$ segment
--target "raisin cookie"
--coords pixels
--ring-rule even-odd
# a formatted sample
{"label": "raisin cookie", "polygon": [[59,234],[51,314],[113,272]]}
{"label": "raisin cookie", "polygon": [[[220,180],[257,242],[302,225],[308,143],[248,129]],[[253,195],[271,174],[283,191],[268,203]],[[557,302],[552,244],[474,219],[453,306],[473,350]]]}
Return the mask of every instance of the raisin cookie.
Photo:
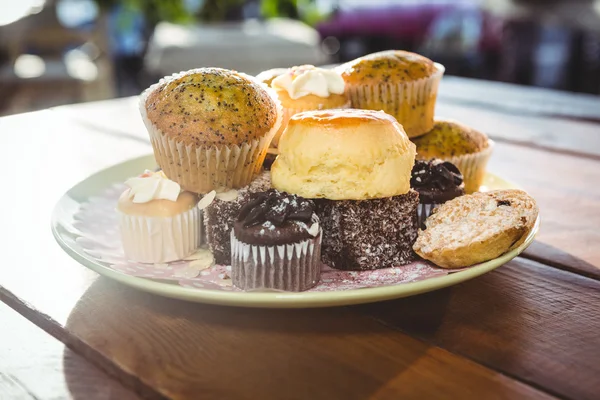
{"label": "raisin cookie", "polygon": [[447,202],[434,210],[432,215],[425,221],[426,229],[420,231],[413,248],[417,254],[443,268],[454,268],[465,267],[493,259],[520,245],[533,228],[538,215],[538,208],[534,199],[522,190],[501,190],[462,196]]}

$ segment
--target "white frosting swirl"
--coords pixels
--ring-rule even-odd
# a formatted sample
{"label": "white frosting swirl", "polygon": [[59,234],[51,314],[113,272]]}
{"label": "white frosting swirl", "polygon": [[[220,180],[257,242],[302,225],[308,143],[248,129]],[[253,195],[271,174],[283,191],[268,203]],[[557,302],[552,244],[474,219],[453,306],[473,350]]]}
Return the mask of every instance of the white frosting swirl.
{"label": "white frosting swirl", "polygon": [[292,67],[288,72],[273,79],[271,86],[276,89],[281,89],[286,90],[292,99],[297,99],[310,94],[316,95],[320,97],[329,97],[330,94],[343,94],[345,89],[345,84],[343,78],[338,73],[333,70],[318,68],[312,66]]}
{"label": "white frosting swirl", "polygon": [[181,191],[180,185],[177,183],[167,178],[163,171],[154,172],[147,170],[142,175],[128,179],[125,183],[130,189],[128,194],[134,203],[145,203],[153,200],[164,199],[172,201],[176,201]]}

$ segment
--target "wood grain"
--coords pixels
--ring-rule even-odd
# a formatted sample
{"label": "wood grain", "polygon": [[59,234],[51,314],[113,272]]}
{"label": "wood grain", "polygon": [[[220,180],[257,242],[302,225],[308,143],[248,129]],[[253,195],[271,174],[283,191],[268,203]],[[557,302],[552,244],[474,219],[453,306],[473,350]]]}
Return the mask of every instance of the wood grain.
{"label": "wood grain", "polygon": [[434,398],[450,394],[456,398],[489,396],[492,392],[499,398],[545,398],[544,394],[469,361],[418,341],[344,309],[290,310],[253,310],[199,305],[164,299],[135,291],[104,279],[99,279],[93,284],[73,311],[66,324],[66,334],[77,337],[88,346],[109,357],[126,373],[135,376],[169,398],[189,398],[202,392],[203,398],[228,399],[280,398],[291,399],[342,399]]}
{"label": "wood grain", "polygon": [[[600,162],[590,159],[547,152],[520,146],[498,143],[489,165],[490,170],[518,184],[535,198],[540,208],[541,226],[537,240],[561,250],[590,265],[600,268],[600,250],[597,245],[600,241],[600,232],[597,228],[600,224],[600,185],[595,183],[600,181]],[[578,265],[573,265],[575,271]]]}
{"label": "wood grain", "polygon": [[532,260],[537,261],[552,267],[579,274],[586,277],[600,281],[600,268],[590,264],[568,253],[557,248],[538,241],[534,241],[521,256]]}
{"label": "wood grain", "polygon": [[597,308],[600,303],[600,282],[567,272],[557,270],[529,260],[517,259],[494,272],[451,288],[416,297],[376,304],[356,307],[361,311],[392,327],[511,376],[517,376],[534,386],[545,388],[558,397],[577,399],[598,399],[599,388],[600,364],[598,360],[600,353],[600,315]]}
{"label": "wood grain", "polygon": [[65,347],[62,343],[55,339],[2,303],[0,303],[0,318],[5,328],[0,333],[1,344],[0,349],[0,399],[23,399],[42,400],[46,399],[129,400],[139,399],[138,397],[81,357]]}

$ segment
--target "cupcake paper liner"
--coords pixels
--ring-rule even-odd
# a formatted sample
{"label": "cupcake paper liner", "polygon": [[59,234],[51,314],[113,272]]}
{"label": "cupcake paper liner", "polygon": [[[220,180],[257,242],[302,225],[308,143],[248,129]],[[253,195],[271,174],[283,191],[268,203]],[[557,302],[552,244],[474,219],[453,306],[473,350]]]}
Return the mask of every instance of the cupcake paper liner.
{"label": "cupcake paper liner", "polygon": [[183,189],[197,193],[207,193],[213,190],[221,191],[231,188],[239,188],[247,185],[260,171],[268,148],[274,135],[279,131],[283,117],[283,109],[275,92],[270,88],[248,75],[239,73],[261,85],[274,100],[277,106],[277,117],[274,125],[266,134],[259,138],[240,145],[223,145],[203,146],[187,145],[172,138],[153,124],[148,118],[145,104],[150,93],[161,85],[165,80],[176,79],[187,72],[182,72],[162,79],[157,83],[151,86],[140,95],[139,107],[141,115],[150,137],[157,163],[168,177],[180,184]]}
{"label": "cupcake paper liner", "polygon": [[124,253],[128,260],[146,263],[164,263],[183,259],[196,251],[201,243],[202,232],[201,211],[195,206],[187,211],[172,217],[150,217],[134,215],[130,215],[117,211]]}
{"label": "cupcake paper liner", "polygon": [[417,208],[418,223],[418,227],[421,229],[425,229],[425,221],[432,213],[433,209],[439,205],[441,205],[437,203],[420,203]]}
{"label": "cupcake paper liner", "polygon": [[272,147],[277,147],[281,136],[287,127],[288,123],[292,116],[298,113],[306,111],[320,110],[329,109],[343,109],[351,107],[351,102],[349,101],[342,106],[333,107],[325,107],[322,105],[316,108],[293,108],[283,107],[283,116],[281,125],[279,129],[273,138],[271,144]]}
{"label": "cupcake paper liner", "polygon": [[375,85],[353,84],[346,84],[350,96],[352,107],[360,109],[382,110],[395,117],[403,127],[409,137],[414,137],[424,134],[433,128],[434,120],[434,112],[439,84],[444,73],[445,69],[441,64],[435,63],[436,71],[432,76],[409,82],[394,83],[382,83]]}
{"label": "cupcake paper liner", "polygon": [[320,255],[322,232],[318,237],[293,244],[273,246],[262,246],[243,243],[236,238],[232,230],[231,234],[232,252],[232,280],[234,285],[243,290],[278,290],[298,292],[309,289],[317,284],[320,278],[320,272],[321,268]]}

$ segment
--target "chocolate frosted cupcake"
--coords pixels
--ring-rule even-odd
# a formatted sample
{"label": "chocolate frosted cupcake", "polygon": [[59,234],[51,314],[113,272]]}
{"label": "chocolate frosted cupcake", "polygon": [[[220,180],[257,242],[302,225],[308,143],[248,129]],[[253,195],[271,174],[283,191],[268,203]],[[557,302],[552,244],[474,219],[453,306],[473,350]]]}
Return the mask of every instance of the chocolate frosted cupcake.
{"label": "chocolate frosted cupcake", "polygon": [[424,230],[424,223],[426,219],[432,212],[435,207],[455,198],[465,194],[462,174],[454,164],[437,159],[433,159],[428,161],[417,160],[412,170],[411,187],[419,193],[419,206],[417,210],[419,225]]}
{"label": "chocolate frosted cupcake", "polygon": [[242,207],[231,234],[232,270],[233,285],[245,290],[256,290],[267,289],[298,292],[310,289],[320,280],[321,232],[319,220],[314,211],[315,206],[312,201],[275,190],[252,194],[249,201]]}

